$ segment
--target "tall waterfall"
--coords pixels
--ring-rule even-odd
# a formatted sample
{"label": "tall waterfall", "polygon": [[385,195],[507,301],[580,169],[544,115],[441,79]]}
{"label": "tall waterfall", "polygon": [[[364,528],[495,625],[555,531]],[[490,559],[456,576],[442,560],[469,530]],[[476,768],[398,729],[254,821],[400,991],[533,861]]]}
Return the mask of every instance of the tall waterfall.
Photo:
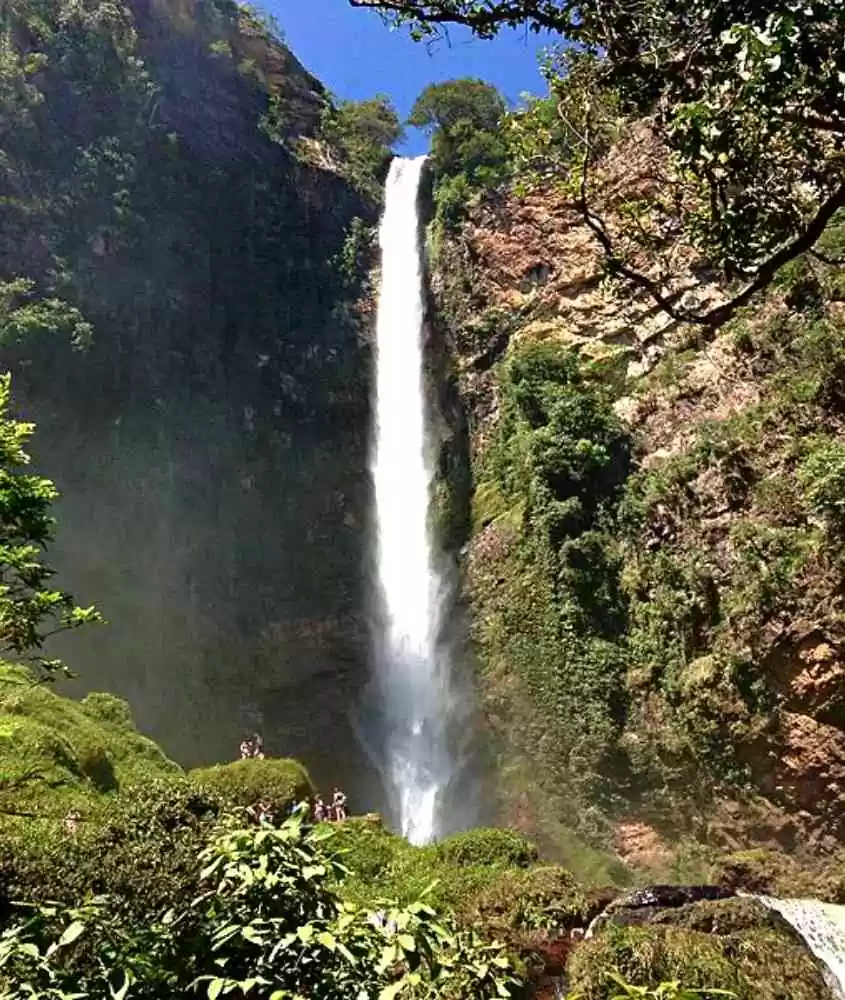
{"label": "tall waterfall", "polygon": [[414,843],[426,843],[442,833],[442,797],[453,771],[448,735],[451,695],[451,668],[448,652],[440,642],[448,590],[439,566],[441,554],[432,535],[429,513],[434,470],[427,415],[424,370],[424,331],[423,274],[419,239],[418,192],[425,157],[393,160],[386,184],[384,213],[380,228],[381,282],[377,320],[376,424],[372,469],[375,493],[378,600],[375,655],[382,714],[384,773],[395,817],[404,835]]}

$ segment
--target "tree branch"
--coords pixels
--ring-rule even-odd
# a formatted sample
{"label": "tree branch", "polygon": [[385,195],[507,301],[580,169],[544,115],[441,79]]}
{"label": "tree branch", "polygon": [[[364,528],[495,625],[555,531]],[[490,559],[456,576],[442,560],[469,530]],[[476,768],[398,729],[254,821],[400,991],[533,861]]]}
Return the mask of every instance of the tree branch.
{"label": "tree branch", "polygon": [[726,322],[758,292],[767,287],[782,266],[801,254],[809,251],[821,236],[835,213],[845,206],[845,183],[840,184],[819,207],[815,216],[807,225],[804,231],[773,254],[759,266],[755,274],[742,289],[726,301],[702,313],[677,307],[674,302],[677,296],[664,294],[659,283],[627,264],[618,255],[604,221],[590,209],[588,197],[589,166],[591,157],[591,140],[589,126],[584,136],[585,150],[581,174],[578,204],[582,218],[603,250],[609,270],[647,292],[663,311],[676,320],[705,326],[715,330]]}
{"label": "tree branch", "polygon": [[351,6],[407,16],[428,24],[456,24],[466,26],[479,33],[495,33],[501,26],[513,26],[527,21],[531,23],[532,30],[562,31],[568,24],[568,3],[561,4],[557,13],[545,3],[527,3],[523,0],[511,0],[499,3],[491,9],[463,9],[459,6],[430,0],[348,0]]}

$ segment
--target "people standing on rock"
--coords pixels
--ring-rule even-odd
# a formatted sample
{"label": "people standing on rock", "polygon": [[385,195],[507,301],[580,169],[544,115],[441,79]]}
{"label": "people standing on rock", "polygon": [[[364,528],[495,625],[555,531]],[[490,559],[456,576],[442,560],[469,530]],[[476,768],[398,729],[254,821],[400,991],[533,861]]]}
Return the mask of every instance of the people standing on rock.
{"label": "people standing on rock", "polygon": [[337,821],[341,821],[346,819],[346,810],[347,798],[346,794],[337,788],[333,789],[332,804],[332,808],[333,818]]}
{"label": "people standing on rock", "polygon": [[239,749],[241,759],[265,759],[263,744],[263,740],[260,734],[256,733],[251,736],[241,741]]}
{"label": "people standing on rock", "polygon": [[313,818],[315,823],[327,821],[327,808],[322,796],[318,795],[315,798],[313,809]]}

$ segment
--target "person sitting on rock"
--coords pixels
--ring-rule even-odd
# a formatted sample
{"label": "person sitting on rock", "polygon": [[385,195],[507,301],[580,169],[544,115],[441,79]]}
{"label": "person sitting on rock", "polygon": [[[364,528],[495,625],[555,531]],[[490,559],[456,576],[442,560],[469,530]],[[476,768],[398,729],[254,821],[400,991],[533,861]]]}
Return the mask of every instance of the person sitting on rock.
{"label": "person sitting on rock", "polygon": [[333,791],[332,804],[332,809],[335,821],[341,821],[346,819],[346,811],[347,795],[336,787]]}
{"label": "person sitting on rock", "polygon": [[252,757],[256,759],[265,759],[265,756],[263,746],[263,740],[259,733],[254,733],[251,741],[252,745]]}
{"label": "person sitting on rock", "polygon": [[240,755],[240,759],[250,759],[253,755],[253,750],[252,741],[247,738],[241,741],[239,749]]}

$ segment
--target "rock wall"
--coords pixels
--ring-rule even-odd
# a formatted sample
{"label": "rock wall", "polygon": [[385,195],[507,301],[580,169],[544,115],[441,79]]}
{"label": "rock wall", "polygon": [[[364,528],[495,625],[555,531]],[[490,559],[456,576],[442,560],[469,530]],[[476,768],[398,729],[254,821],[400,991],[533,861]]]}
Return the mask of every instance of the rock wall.
{"label": "rock wall", "polygon": [[[497,741],[502,818],[534,832],[570,864],[587,842],[642,868],[667,872],[685,854],[765,844],[793,852],[806,843],[817,856],[839,851],[845,720],[838,708],[843,550],[829,488],[843,444],[840,410],[842,283],[839,269],[807,257],[784,268],[773,288],[714,337],[672,320],[646,296],[607,278],[596,242],[566,194],[550,185],[521,196],[501,194],[474,208],[459,231],[433,241],[438,319],[449,331],[470,438],[472,530],[463,565],[488,726]],[[628,443],[629,468],[612,458],[594,511],[585,517],[597,487],[539,475],[555,447],[588,453],[613,421]],[[645,196],[659,171],[656,154],[637,132],[619,143],[604,166],[606,201]],[[714,302],[725,293],[689,249],[667,237],[660,260],[671,260],[682,303]],[[573,353],[582,376],[551,384],[535,365]],[[528,418],[519,406],[533,378],[550,401],[547,414]],[[585,403],[602,421],[571,430],[561,414]],[[824,238],[834,248],[843,238],[839,223]],[[639,266],[658,274],[658,262],[640,259]],[[530,374],[520,359],[536,358]]]}

